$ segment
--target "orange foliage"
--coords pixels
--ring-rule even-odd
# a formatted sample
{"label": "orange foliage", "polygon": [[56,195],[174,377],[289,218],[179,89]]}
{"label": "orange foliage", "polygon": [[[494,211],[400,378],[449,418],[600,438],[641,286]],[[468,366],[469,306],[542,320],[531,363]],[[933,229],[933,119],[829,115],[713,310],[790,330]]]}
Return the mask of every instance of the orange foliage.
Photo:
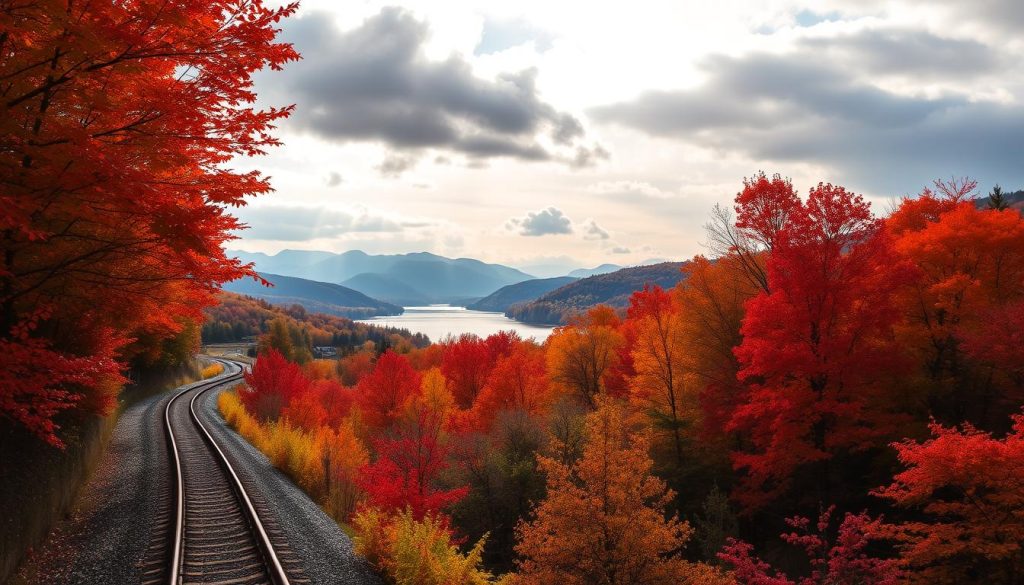
{"label": "orange foliage", "polygon": [[612,308],[599,305],[583,316],[575,319],[568,325],[557,329],[547,340],[547,365],[549,378],[561,391],[574,397],[585,405],[593,407],[597,395],[606,389],[606,376],[619,360],[617,350],[625,343],[625,339],[618,329],[620,321]]}
{"label": "orange foliage", "polygon": [[498,357],[486,385],[474,403],[472,415],[479,430],[487,433],[499,412],[511,410],[520,410],[535,415],[541,414],[553,398],[550,392],[545,369],[545,353],[543,348],[530,342],[519,342],[511,351],[509,355]]}
{"label": "orange foliage", "polygon": [[695,257],[685,269],[687,277],[676,291],[676,302],[680,311],[680,322],[699,397],[701,412],[700,430],[705,440],[725,438],[726,423],[740,396],[742,388],[738,380],[740,365],[733,350],[743,341],[740,332],[746,302],[758,292],[758,288],[749,281],[738,257],[728,256],[712,262],[702,257]]}
{"label": "orange foliage", "polygon": [[674,585],[688,582],[695,569],[680,556],[691,531],[689,525],[675,517],[665,518],[665,508],[674,496],[662,481],[651,475],[653,463],[647,453],[647,437],[628,428],[626,410],[611,398],[597,397],[595,411],[586,417],[587,441],[581,460],[570,466],[542,456],[539,463],[547,475],[547,498],[536,506],[533,520],[520,526],[517,552],[523,557],[517,582],[525,584],[546,584],[585,585],[593,583],[623,584],[636,583]]}
{"label": "orange foliage", "polygon": [[636,331],[631,355],[635,374],[630,380],[631,399],[652,419],[652,425],[656,432],[667,437],[673,451],[676,464],[681,465],[684,459],[683,430],[696,418],[697,394],[688,384],[694,381],[689,373],[692,369],[679,307],[674,303],[674,297],[657,286],[633,293],[628,315]]}
{"label": "orange foliage", "polygon": [[339,372],[341,381],[345,386],[353,386],[373,370],[374,362],[374,354],[372,350],[364,350],[345,357],[338,361],[337,368]]}
{"label": "orange foliage", "polygon": [[[1007,323],[1012,322],[1024,298],[1024,220],[1016,210],[978,210],[972,201],[955,204],[944,200],[944,211],[914,223],[906,219],[916,208],[909,200],[897,211],[900,228],[909,223],[919,229],[903,229],[895,244],[898,251],[919,269],[919,277],[900,300],[909,322],[900,332],[901,343],[920,363],[929,385],[929,407],[940,420],[953,423],[968,421],[985,428],[998,428],[1024,399],[1015,368],[1020,353],[1005,345]],[[995,376],[978,362],[987,362],[998,367]]]}
{"label": "orange foliage", "polygon": [[224,372],[224,368],[222,364],[218,362],[209,365],[202,369],[201,374],[200,373],[202,379],[206,379],[214,377],[219,375]]}

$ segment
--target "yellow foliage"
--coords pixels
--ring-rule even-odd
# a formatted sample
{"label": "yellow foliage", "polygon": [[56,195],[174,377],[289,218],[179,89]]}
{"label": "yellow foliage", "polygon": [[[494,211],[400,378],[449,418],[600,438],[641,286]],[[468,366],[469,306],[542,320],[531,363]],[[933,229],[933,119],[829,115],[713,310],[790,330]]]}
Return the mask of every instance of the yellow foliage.
{"label": "yellow foliage", "polygon": [[416,520],[408,510],[391,516],[371,507],[358,511],[354,519],[356,551],[364,556],[393,583],[400,585],[488,585],[502,582],[481,568],[484,539],[481,540],[464,555],[452,541],[451,534],[445,523],[440,519],[427,516],[421,520]]}
{"label": "yellow foliage", "polygon": [[206,367],[201,371],[201,376],[203,380],[208,379],[219,375],[224,372],[224,367],[220,362],[216,362]]}
{"label": "yellow foliage", "polygon": [[352,526],[356,533],[354,540],[354,548],[356,552],[364,557],[372,566],[382,569],[389,555],[388,548],[390,524],[390,518],[388,514],[377,508],[366,507],[358,511],[353,517]]}
{"label": "yellow foliage", "polygon": [[247,411],[234,391],[220,393],[218,406],[227,423],[254,446],[266,455],[273,465],[287,474],[337,521],[344,522],[351,516],[362,495],[355,482],[358,469],[369,462],[369,453],[356,435],[352,421],[346,420],[337,431],[323,425],[312,434],[284,419],[274,422],[261,423]]}
{"label": "yellow foliage", "polygon": [[455,400],[452,393],[448,388],[446,381],[439,368],[435,367],[426,372],[422,379],[420,392],[409,397],[403,405],[401,421],[411,428],[418,428],[419,432],[431,435],[436,439],[440,439],[442,432],[449,422],[456,409]]}

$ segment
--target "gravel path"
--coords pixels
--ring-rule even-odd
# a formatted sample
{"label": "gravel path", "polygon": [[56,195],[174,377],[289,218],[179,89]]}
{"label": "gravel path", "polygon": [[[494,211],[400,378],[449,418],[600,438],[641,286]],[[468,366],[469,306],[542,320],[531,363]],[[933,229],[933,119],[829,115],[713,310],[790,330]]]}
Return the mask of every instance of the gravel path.
{"label": "gravel path", "polygon": [[[111,442],[96,471],[85,486],[72,515],[57,526],[47,541],[21,568],[13,583],[56,585],[138,584],[141,580],[142,567],[151,538],[150,527],[164,515],[162,507],[169,504],[169,465],[163,428],[164,407],[172,392],[144,400],[126,409],[116,425]],[[268,460],[227,426],[216,410],[216,396],[221,390],[211,390],[201,400],[200,415],[232,462],[261,513],[270,513],[303,563],[304,577],[317,584],[376,584],[380,582],[362,559],[353,553],[351,541],[329,517],[285,476],[271,466]]]}

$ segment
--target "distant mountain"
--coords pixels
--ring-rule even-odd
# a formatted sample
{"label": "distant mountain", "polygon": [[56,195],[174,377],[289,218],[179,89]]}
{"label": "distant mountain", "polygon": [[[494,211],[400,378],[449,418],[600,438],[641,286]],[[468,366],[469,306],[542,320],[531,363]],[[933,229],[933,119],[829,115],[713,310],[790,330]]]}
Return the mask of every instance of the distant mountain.
{"label": "distant mountain", "polygon": [[234,256],[245,262],[250,262],[254,263],[258,271],[323,281],[324,280],[315,278],[316,271],[313,267],[317,264],[337,255],[331,252],[294,250],[283,250],[274,255],[268,255],[260,252],[228,251],[228,256]]}
{"label": "distant mountain", "polygon": [[568,273],[568,276],[578,278],[586,278],[592,276],[611,273],[622,269],[622,266],[613,264],[605,263],[593,268],[588,269],[584,268],[573,270]]}
{"label": "distant mountain", "polygon": [[561,277],[529,280],[505,286],[481,300],[466,307],[470,309],[484,311],[504,312],[513,304],[532,301],[545,294],[577,280],[575,277],[565,276]]}
{"label": "distant mountain", "polygon": [[[373,297],[385,299],[419,299],[418,303],[444,303],[472,297],[483,297],[506,285],[531,279],[529,274],[503,265],[486,263],[470,258],[452,259],[425,252],[393,255],[371,255],[361,251],[338,253],[285,250],[275,255],[234,251],[228,253],[244,261],[255,263],[257,270],[263,271],[265,266],[274,266],[274,273],[326,282],[342,283]],[[389,282],[397,287],[391,291],[382,287]],[[364,274],[375,274],[386,278],[369,278]],[[350,281],[359,275],[360,280]]]}
{"label": "distant mountain", "polygon": [[542,259],[526,263],[517,264],[516,268],[534,276],[539,279],[546,278],[551,278],[566,275],[580,266],[577,262],[567,257],[555,257],[557,258]]}
{"label": "distant mountain", "polygon": [[262,299],[274,305],[284,305],[299,304],[309,311],[323,313],[350,318],[366,318],[379,315],[394,315],[401,314],[403,310],[401,306],[377,300],[368,296],[363,293],[340,285],[269,273],[260,272],[261,276],[275,285],[271,287],[265,287],[251,279],[246,278],[227,283],[222,288],[226,291]]}
{"label": "distant mountain", "polygon": [[430,304],[430,299],[422,293],[398,279],[386,274],[368,273],[362,273],[342,282],[342,285],[372,297],[377,298],[402,306],[420,306]]}
{"label": "distant mountain", "polygon": [[654,265],[626,268],[610,273],[593,276],[570,283],[543,295],[533,301],[510,306],[505,313],[508,317],[528,323],[549,324],[565,324],[572,315],[583,312],[598,304],[606,304],[615,307],[626,307],[631,294],[646,284],[657,285],[667,289],[675,286],[683,277],[681,269],[685,264],[680,262],[668,262]]}

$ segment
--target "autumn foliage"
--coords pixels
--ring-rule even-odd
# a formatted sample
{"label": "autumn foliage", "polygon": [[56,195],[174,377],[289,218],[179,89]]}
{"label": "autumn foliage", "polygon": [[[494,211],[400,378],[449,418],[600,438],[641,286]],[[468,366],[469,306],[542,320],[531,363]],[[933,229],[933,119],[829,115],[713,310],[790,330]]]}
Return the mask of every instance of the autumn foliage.
{"label": "autumn foliage", "polygon": [[904,469],[895,475],[893,483],[876,491],[877,495],[901,507],[920,510],[924,516],[889,526],[889,534],[900,544],[903,561],[915,583],[962,583],[966,582],[1015,583],[1024,571],[1024,421],[1024,415],[1013,416],[1013,428],[1005,438],[999,439],[968,424],[959,429],[946,427],[936,423],[931,424],[932,437],[921,443],[909,440],[894,444]]}
{"label": "autumn foliage", "polygon": [[275,122],[289,114],[290,108],[256,109],[251,77],[258,69],[277,69],[298,56],[290,46],[276,42],[277,23],[296,9],[295,5],[272,8],[260,2],[143,2],[63,3],[44,1],[5,3],[0,7],[0,172],[0,364],[0,414],[55,445],[62,444],[56,429],[62,411],[104,415],[111,410],[128,361],[143,365],[187,358],[192,351],[202,308],[213,304],[217,284],[255,273],[224,254],[223,245],[241,225],[227,210],[272,189],[259,172],[235,172],[222,165],[229,159],[259,154],[278,143],[271,133]]}
{"label": "autumn foliage", "polygon": [[651,475],[652,461],[648,455],[646,438],[629,430],[625,409],[611,399],[599,398],[597,408],[586,420],[587,444],[579,461],[569,465],[550,458],[540,458],[540,465],[547,476],[547,498],[535,508],[534,517],[520,527],[520,542],[516,550],[523,557],[518,581],[525,584],[563,583],[567,585],[648,583],[669,585],[688,582],[691,566],[680,555],[691,532],[689,525],[675,517],[666,518],[665,509],[673,496],[662,481]]}
{"label": "autumn foliage", "polygon": [[203,368],[200,374],[203,379],[208,379],[219,375],[224,372],[224,366],[220,362],[216,362]]}
{"label": "autumn foliage", "polygon": [[972,201],[972,181],[941,181],[880,219],[862,197],[839,186],[819,183],[803,196],[782,176],[759,174],[745,181],[732,210],[715,209],[709,235],[719,256],[694,258],[683,266],[684,279],[670,291],[650,285],[634,292],[625,311],[599,306],[579,314],[541,343],[504,333],[483,339],[467,335],[422,348],[406,342],[384,351],[370,343],[334,362],[278,352],[295,330],[269,326],[247,388],[223,405],[229,420],[341,520],[354,525],[357,547],[390,582],[487,583],[501,579],[518,583],[661,583],[787,585],[934,583],[1020,584],[1024,461],[1019,447],[1024,433],[1021,331],[1024,320],[1024,219],[1014,211],[981,208]]}
{"label": "autumn foliage", "polygon": [[718,556],[733,568],[733,577],[740,583],[752,585],[822,585],[843,584],[874,585],[896,585],[902,582],[904,575],[894,560],[880,559],[870,555],[868,549],[873,539],[878,539],[883,533],[882,522],[863,513],[846,515],[839,525],[834,541],[827,537],[834,506],[821,513],[813,528],[808,518],[795,517],[785,520],[792,531],[782,534],[782,539],[788,544],[801,549],[806,555],[811,570],[808,576],[795,579],[775,570],[766,562],[753,555],[753,547],[745,542],[731,541]]}

